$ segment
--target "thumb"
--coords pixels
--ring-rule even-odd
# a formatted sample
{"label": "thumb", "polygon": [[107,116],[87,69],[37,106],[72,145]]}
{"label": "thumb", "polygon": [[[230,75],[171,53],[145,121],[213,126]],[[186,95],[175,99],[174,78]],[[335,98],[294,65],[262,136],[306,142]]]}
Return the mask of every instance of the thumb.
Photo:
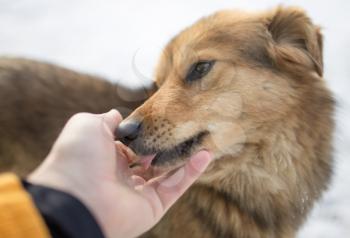
{"label": "thumb", "polygon": [[113,109],[108,112],[103,114],[98,115],[101,117],[102,117],[103,122],[105,123],[109,130],[113,133],[118,126],[122,120],[122,116],[121,115],[116,109]]}
{"label": "thumb", "polygon": [[211,154],[207,151],[200,151],[189,159],[185,166],[178,169],[175,173],[161,181],[157,181],[153,186],[157,186],[153,189],[155,189],[164,210],[165,211],[172,205],[173,205],[178,198],[196,181],[205,170],[209,164],[212,159]]}

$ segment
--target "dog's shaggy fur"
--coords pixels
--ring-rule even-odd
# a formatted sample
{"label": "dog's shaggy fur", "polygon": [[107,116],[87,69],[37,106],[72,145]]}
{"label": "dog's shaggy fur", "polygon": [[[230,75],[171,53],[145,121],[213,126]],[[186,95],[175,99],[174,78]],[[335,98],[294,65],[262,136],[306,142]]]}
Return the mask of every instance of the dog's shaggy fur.
{"label": "dog's shaggy fur", "polygon": [[[148,100],[127,117],[125,121],[136,120],[142,122],[142,129],[130,145],[137,152],[141,154],[168,151],[191,138],[198,138],[190,144],[186,154],[180,154],[168,161],[164,159],[153,164],[151,170],[168,170],[181,165],[189,154],[203,148],[210,150],[215,158],[205,173],[171,209],[156,227],[142,237],[190,237],[194,238],[225,237],[256,238],[288,238],[295,237],[297,230],[303,223],[312,206],[326,188],[332,173],[332,165],[333,99],[323,80],[322,37],[319,28],[312,23],[302,10],[295,8],[279,8],[262,13],[247,13],[235,11],[223,11],[202,19],[176,36],[165,49],[156,72],[156,82],[159,88]],[[44,155],[68,116],[77,111],[101,112],[124,103],[124,107],[134,108],[139,104],[123,102],[116,95],[114,86],[104,81],[47,65],[30,62],[4,59],[0,61],[0,105],[2,113],[0,117],[0,145],[1,167],[27,173]],[[188,72],[197,61],[208,61],[215,62],[208,75],[191,83],[185,80]]]}

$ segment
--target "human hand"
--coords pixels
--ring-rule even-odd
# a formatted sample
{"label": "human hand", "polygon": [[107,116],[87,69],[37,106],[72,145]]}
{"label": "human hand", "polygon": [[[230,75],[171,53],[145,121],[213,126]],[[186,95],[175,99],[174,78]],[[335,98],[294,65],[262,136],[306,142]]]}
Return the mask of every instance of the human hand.
{"label": "human hand", "polygon": [[119,113],[115,109],[109,112],[104,114],[80,113],[75,115],[68,121],[44,162],[29,176],[28,180],[33,183],[50,187],[65,191],[80,199],[94,215],[103,230],[106,237],[115,238],[121,237],[125,238],[138,236],[148,230],[157,223],[169,208],[201,174],[210,162],[211,156],[207,151],[201,151],[188,160],[186,164],[170,176],[156,178],[146,181],[132,173],[128,166],[126,158],[118,150],[119,145],[114,140],[113,132],[122,119]]}

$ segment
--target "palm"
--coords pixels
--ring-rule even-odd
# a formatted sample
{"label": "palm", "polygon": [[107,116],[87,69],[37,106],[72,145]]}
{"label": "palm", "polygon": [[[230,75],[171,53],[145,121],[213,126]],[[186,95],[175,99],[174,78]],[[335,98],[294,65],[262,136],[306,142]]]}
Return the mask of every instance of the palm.
{"label": "palm", "polygon": [[126,158],[119,153],[118,144],[114,142],[112,133],[120,122],[121,116],[117,111],[113,110],[108,113],[99,115],[83,113],[75,116],[69,120],[43,164],[30,176],[30,181],[69,192],[81,200],[90,209],[99,222],[105,233],[106,237],[135,237],[148,230],[163,216],[165,212],[198,177],[208,164],[210,160],[209,152],[199,152],[183,167],[169,177],[156,178],[146,182],[141,177],[133,175],[128,166]]}

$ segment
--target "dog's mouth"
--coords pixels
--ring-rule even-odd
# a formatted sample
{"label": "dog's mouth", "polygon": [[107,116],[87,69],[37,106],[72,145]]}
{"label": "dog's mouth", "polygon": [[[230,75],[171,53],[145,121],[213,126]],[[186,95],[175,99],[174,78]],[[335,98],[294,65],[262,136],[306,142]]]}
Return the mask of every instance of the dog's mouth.
{"label": "dog's mouth", "polygon": [[[202,131],[178,144],[170,148],[156,151],[148,151],[148,153],[143,153],[136,150],[135,152],[130,148],[124,146],[120,149],[128,160],[130,167],[144,172],[148,171],[148,174],[151,173],[150,177],[160,174],[162,172],[171,170],[176,168],[180,166],[193,154],[199,150],[202,149],[200,145],[201,145],[203,140],[209,133],[208,131]],[[142,155],[136,155],[138,154],[144,154]]]}
{"label": "dog's mouth", "polygon": [[195,152],[196,152],[197,147],[201,144],[204,138],[209,132],[205,131],[203,131],[169,149],[162,150],[156,153],[151,163],[152,166],[161,166],[167,164],[173,164],[176,160],[181,159],[186,159],[184,158],[189,157]]}

